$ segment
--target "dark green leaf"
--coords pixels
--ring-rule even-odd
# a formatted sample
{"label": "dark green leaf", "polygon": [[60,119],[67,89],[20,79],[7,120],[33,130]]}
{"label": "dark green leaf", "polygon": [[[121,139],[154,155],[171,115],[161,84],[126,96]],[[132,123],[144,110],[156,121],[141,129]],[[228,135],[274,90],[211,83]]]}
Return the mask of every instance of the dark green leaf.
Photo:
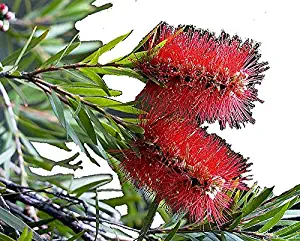
{"label": "dark green leaf", "polygon": [[0,241],[15,241],[15,240],[4,234],[0,232]]}
{"label": "dark green leaf", "polygon": [[76,189],[71,192],[72,193],[76,194],[77,197],[81,196],[83,193],[90,192],[98,188],[99,187],[104,185],[112,181],[112,177],[108,178],[106,178],[93,182],[87,184]]}
{"label": "dark green leaf", "polygon": [[[89,117],[86,112],[83,108],[80,108],[77,115],[84,129],[93,142],[93,143],[97,145],[97,139],[95,131],[93,126],[91,122]],[[68,99],[71,106],[74,110],[78,110],[77,109],[79,105],[77,102],[71,99]]]}
{"label": "dark green leaf", "polygon": [[281,207],[280,211],[271,219],[261,228],[260,227],[259,232],[263,233],[266,232],[276,225],[280,220],[283,216],[287,209],[288,209],[290,202],[287,203]]}
{"label": "dark green leaf", "polygon": [[56,54],[51,57],[43,63],[40,67],[40,69],[47,67],[51,65],[55,62],[58,63],[64,56],[68,55],[75,49],[80,45],[80,42],[75,42],[77,43],[72,43],[68,45],[62,50],[60,51]]}
{"label": "dark green leaf", "polygon": [[29,231],[28,233],[28,229],[26,226],[25,228],[22,233],[22,234],[18,240],[19,241],[31,241],[32,239],[33,234],[32,231]]}
{"label": "dark green leaf", "polygon": [[87,68],[81,68],[80,71],[86,75],[88,77],[94,82],[108,94],[106,95],[110,95],[110,93],[108,88],[106,84],[102,78],[96,73],[92,70]]}
{"label": "dark green leaf", "polygon": [[[36,47],[39,43],[45,39],[49,31],[50,30],[46,30],[45,32],[38,37],[33,39],[26,49],[26,50],[23,55],[24,56],[31,50]],[[2,64],[5,65],[11,64],[12,62],[16,60],[22,51],[23,48],[22,48],[18,50],[9,55],[8,57],[2,60]]]}
{"label": "dark green leaf", "polygon": [[243,210],[243,216],[245,216],[251,213],[265,201],[272,193],[274,187],[270,188],[267,188],[260,193],[259,195],[249,202]]}
{"label": "dark green leaf", "polygon": [[[279,206],[279,207],[271,209],[271,210],[264,213],[252,219],[242,227],[245,229],[249,228],[257,224],[267,220],[275,216],[281,210],[283,206]],[[298,197],[295,198],[289,202],[289,206],[288,209],[292,207],[296,203],[300,202],[299,201]]]}
{"label": "dark green leaf", "polygon": [[[77,95],[90,97],[103,96],[108,96],[106,92],[98,87],[92,86],[87,84],[88,87],[82,86],[81,87],[79,83],[76,87],[76,85],[74,86],[69,85],[67,86],[61,86],[62,88],[63,89],[69,92]],[[118,96],[122,94],[122,92],[117,90],[109,90],[110,96]]]}
{"label": "dark green leaf", "polygon": [[275,232],[274,234],[281,237],[287,236],[299,231],[300,231],[300,222],[298,222],[296,223],[281,229]]}
{"label": "dark green leaf", "polygon": [[14,154],[16,150],[16,146],[14,145],[11,146],[6,150],[4,152],[0,153],[0,165],[10,160],[13,155]]}
{"label": "dark green leaf", "polygon": [[98,62],[99,57],[104,53],[111,50],[113,48],[119,43],[126,39],[131,33],[133,31],[130,31],[130,32],[124,35],[122,35],[118,37],[101,47],[95,52],[83,60],[82,62],[88,62],[91,64],[97,64]]}
{"label": "dark green leaf", "polygon": [[98,67],[92,68],[95,72],[100,74],[107,75],[125,76],[127,76],[138,79],[145,83],[146,83],[148,79],[144,77],[135,71],[129,68],[118,67],[104,66],[102,67]]}
{"label": "dark green leaf", "polygon": [[122,65],[121,66],[130,68],[134,67],[134,63],[146,57],[148,53],[147,51],[141,51],[143,52],[133,53],[131,54],[127,57],[115,62],[114,63],[118,65]]}
{"label": "dark green leaf", "polygon": [[67,240],[68,241],[75,241],[79,239],[81,237],[82,237],[83,234],[87,232],[87,230],[84,230],[80,232],[75,235]]}
{"label": "dark green leaf", "polygon": [[164,240],[165,241],[171,241],[172,239],[175,235],[179,228],[181,224],[181,220],[179,220],[175,227],[174,227]]}
{"label": "dark green leaf", "polygon": [[1,207],[0,208],[0,214],[1,220],[10,226],[21,232],[22,231],[26,228],[31,231],[33,232],[33,236],[35,240],[39,241],[43,241],[43,239],[25,223],[22,220],[15,216],[5,209]]}
{"label": "dark green leaf", "polygon": [[9,80],[8,82],[12,87],[14,90],[19,96],[23,102],[26,107],[28,104],[27,98],[26,97],[22,89],[12,81]]}
{"label": "dark green leaf", "polygon": [[14,66],[16,66],[17,67],[20,61],[24,55],[31,42],[36,31],[37,27],[34,27],[34,28],[29,38],[22,49],[16,61],[15,62]]}
{"label": "dark green leaf", "polygon": [[66,118],[65,120],[63,105],[55,92],[52,89],[51,94],[51,99],[49,95],[50,103],[51,105],[55,114],[63,127],[66,128]]}
{"label": "dark green leaf", "polygon": [[134,114],[142,114],[143,112],[143,111],[134,107],[130,105],[124,104],[118,101],[103,97],[87,97],[83,99],[99,106],[100,107],[108,107],[108,108],[124,112]]}

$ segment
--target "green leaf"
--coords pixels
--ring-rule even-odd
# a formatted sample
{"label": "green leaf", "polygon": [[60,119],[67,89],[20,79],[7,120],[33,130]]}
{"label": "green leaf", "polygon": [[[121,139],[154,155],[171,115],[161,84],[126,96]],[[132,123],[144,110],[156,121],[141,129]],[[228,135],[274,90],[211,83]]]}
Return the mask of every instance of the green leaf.
{"label": "green leaf", "polygon": [[175,235],[179,228],[181,224],[181,220],[179,220],[175,227],[174,227],[164,240],[165,241],[171,241],[172,239]]}
{"label": "green leaf", "polygon": [[50,159],[42,157],[37,156],[37,157],[26,155],[24,155],[24,160],[32,166],[37,167],[43,168],[44,169],[50,171],[56,166],[64,167],[73,170],[82,169],[82,166],[80,166],[81,162],[81,161],[76,162],[78,163],[71,164],[69,163],[75,160],[79,155],[79,153],[75,153],[74,155],[69,158],[59,161],[54,161]]}
{"label": "green leaf", "polygon": [[286,227],[279,230],[274,233],[277,237],[278,236],[282,237],[287,236],[299,231],[300,229],[300,222],[298,222],[296,223]]}
{"label": "green leaf", "polygon": [[111,50],[112,49],[119,43],[127,38],[132,32],[131,30],[130,32],[124,35],[122,35],[118,37],[101,47],[95,52],[83,60],[84,63],[88,62],[91,64],[97,64],[98,62],[99,57],[104,53]]}
{"label": "green leaf", "polygon": [[262,233],[266,232],[276,225],[280,220],[283,216],[287,209],[288,209],[290,202],[286,203],[286,204],[282,206],[281,210],[270,220],[261,228],[257,231]]}
{"label": "green leaf", "polygon": [[243,216],[245,216],[251,213],[265,201],[272,193],[274,187],[270,187],[272,188],[265,188],[259,195],[249,202],[243,210]]}
{"label": "green leaf", "polygon": [[96,73],[91,69],[85,68],[81,68],[80,71],[88,77],[94,82],[101,88],[110,96],[110,93],[108,88],[106,84],[102,78]]}
{"label": "green leaf", "polygon": [[0,165],[1,165],[6,162],[9,161],[14,154],[16,150],[16,146],[15,145],[11,145],[10,147],[0,154]]}
{"label": "green leaf", "polygon": [[[50,30],[46,30],[45,32],[38,37],[33,39],[26,49],[26,50],[23,55],[24,56],[31,50],[36,47],[39,43],[45,39],[49,31]],[[8,65],[18,58],[18,56],[20,56],[21,51],[22,53],[23,48],[22,48],[18,50],[9,55],[8,57],[2,60],[2,64],[4,65]]]}
{"label": "green leaf", "polygon": [[105,75],[111,75],[122,76],[126,76],[138,79],[143,82],[146,83],[148,79],[141,75],[135,71],[129,68],[117,67],[108,66],[105,66],[101,67],[95,67],[90,69],[92,69],[97,73]]}
{"label": "green leaf", "polygon": [[[65,186],[69,186],[69,189],[73,192],[71,193],[76,193],[81,192],[82,188],[84,189],[87,187],[88,187],[88,191],[89,190],[98,185],[103,185],[111,181],[112,179],[112,175],[110,174],[100,174],[96,175],[93,175],[85,176],[71,180],[67,180],[61,183]],[[88,185],[91,184],[90,188],[86,185]],[[97,183],[99,184],[94,184]]]}
{"label": "green leaf", "polygon": [[258,239],[253,238],[244,234],[237,233],[239,234],[237,234],[242,240],[247,241],[258,241]]}
{"label": "green leaf", "polygon": [[21,232],[26,228],[31,231],[33,232],[33,236],[35,240],[39,241],[43,241],[39,234],[38,234],[34,231],[25,223],[22,220],[15,216],[5,209],[1,207],[0,208],[0,214],[1,220],[10,226]]}
{"label": "green leaf", "polygon": [[22,234],[18,240],[19,241],[31,241],[32,239],[33,234],[32,231],[29,231],[28,233],[28,229],[26,226],[25,228],[22,233]]}
{"label": "green leaf", "polygon": [[76,145],[78,145],[82,152],[86,153],[87,155],[87,153],[80,139],[72,127],[67,121],[66,123],[66,129],[67,133]]}
{"label": "green leaf", "polygon": [[266,208],[270,208],[268,207],[273,206],[283,202],[289,199],[290,198],[300,194],[300,184],[298,185],[297,185],[291,189],[285,192],[280,195],[275,197],[270,200],[268,200],[263,203],[263,207]]}
{"label": "green leaf", "polygon": [[[84,109],[85,108],[80,108],[77,115],[84,129],[93,142],[93,143],[97,145],[97,139],[95,131],[92,123],[89,117]],[[79,105],[77,102],[71,99],[68,99],[69,103],[70,103],[72,108],[76,111]]]}
{"label": "green leaf", "polygon": [[68,241],[75,241],[79,239],[81,237],[83,237],[81,236],[87,232],[87,230],[84,230],[80,232],[75,235],[67,240]]}
{"label": "green leaf", "polygon": [[136,55],[136,54],[139,55],[141,53],[146,53],[149,51],[144,51],[137,53],[135,52],[137,51],[148,41],[150,37],[156,34],[159,27],[161,26],[162,22],[161,22],[143,38],[135,48],[127,55],[123,57],[121,57],[110,62],[111,63],[116,63],[124,65],[126,65],[133,62],[130,61],[130,56],[132,57]]}
{"label": "green leaf", "polygon": [[12,81],[10,80],[7,82],[11,85],[14,90],[19,96],[23,102],[26,107],[28,104],[27,98],[26,97],[22,89]]}
{"label": "green leaf", "polygon": [[4,234],[0,232],[0,241],[15,241],[15,240]]}
{"label": "green leaf", "polygon": [[24,55],[28,47],[31,42],[36,31],[37,27],[35,26],[32,32],[32,33],[24,46],[21,51],[14,65],[14,66],[18,66],[18,65],[20,61]]}
{"label": "green leaf", "polygon": [[[275,216],[282,208],[282,206],[280,206],[276,208],[273,208],[265,213],[262,214],[252,219],[247,223],[243,226],[243,229],[246,229],[251,227],[257,224],[267,220]],[[299,198],[297,197],[295,198],[289,202],[289,206],[288,209],[292,207],[294,204],[299,202]]]}
{"label": "green leaf", "polygon": [[[103,96],[108,96],[106,92],[98,87],[93,86],[88,84],[85,86],[80,86],[80,84],[73,86],[72,85],[74,84],[66,86],[61,86],[61,88],[69,92],[77,95],[90,97]],[[109,90],[110,96],[118,96],[122,94],[122,92],[117,90]],[[86,87],[87,86],[89,87]]]}
{"label": "green leaf", "polygon": [[78,197],[87,192],[90,192],[98,188],[99,187],[104,185],[107,184],[112,181],[112,177],[111,177],[109,178],[108,178],[100,180],[90,183],[87,184],[76,189],[71,192],[72,193],[76,194],[77,198]]}
{"label": "green leaf", "polygon": [[137,62],[137,61],[142,59],[147,56],[148,52],[146,51],[141,51],[143,52],[133,53],[131,54],[127,57],[122,59],[115,62],[113,62],[117,65],[120,65],[124,67],[128,67],[130,68],[134,67],[134,63]]}
{"label": "green leaf", "polygon": [[99,106],[100,107],[108,107],[108,108],[120,111],[127,113],[136,114],[140,114],[144,113],[143,111],[130,105],[124,104],[118,101],[103,97],[87,97],[83,99]]}
{"label": "green leaf", "polygon": [[143,135],[145,132],[143,128],[137,125],[131,124],[129,124],[125,123],[125,126],[131,131],[137,134],[139,134]]}
{"label": "green leaf", "polygon": [[54,113],[60,122],[63,127],[66,128],[66,118],[65,120],[63,105],[55,92],[52,89],[51,94],[51,96],[49,96],[50,103],[54,112]]}
{"label": "green leaf", "polygon": [[234,220],[231,225],[230,225],[228,229],[231,230],[232,230],[237,227],[240,223],[243,216],[243,215],[241,212]]}
{"label": "green leaf", "polygon": [[98,193],[96,188],[95,193],[95,200],[96,216],[96,232],[95,237],[99,237],[98,236],[100,225],[99,216],[100,218],[100,210],[99,206]]}
{"label": "green leaf", "polygon": [[42,64],[39,68],[41,69],[47,67],[51,65],[56,61],[56,64],[59,63],[62,58],[66,55],[68,55],[75,49],[79,46],[80,46],[80,42],[75,42],[77,43],[71,43],[65,47],[65,48],[54,55],[52,56]]}
{"label": "green leaf", "polygon": [[150,205],[149,210],[146,217],[143,221],[143,223],[139,237],[138,236],[137,241],[142,241],[144,237],[147,233],[150,228],[150,227],[152,223],[158,207],[160,202],[157,200],[160,200],[156,197],[152,202]]}

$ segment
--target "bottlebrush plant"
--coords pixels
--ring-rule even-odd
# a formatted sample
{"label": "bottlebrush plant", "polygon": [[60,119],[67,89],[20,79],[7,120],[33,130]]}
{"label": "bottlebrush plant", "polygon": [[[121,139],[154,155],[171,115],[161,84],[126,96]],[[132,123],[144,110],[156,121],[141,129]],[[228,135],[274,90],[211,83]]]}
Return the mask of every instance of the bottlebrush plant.
{"label": "bottlebrush plant", "polygon": [[[264,76],[262,73],[269,68],[267,62],[259,62],[260,55],[258,51],[259,44],[251,40],[243,41],[237,36],[232,37],[223,31],[218,37],[206,30],[196,29],[191,26],[181,26],[175,28],[163,22],[159,27],[155,35],[153,34],[145,44],[145,50],[150,53],[143,58],[140,58],[136,63],[136,67],[147,76],[158,80],[164,84],[167,88],[163,89],[149,81],[140,96],[150,102],[156,102],[160,101],[168,104],[165,111],[170,112],[179,112],[182,116],[190,115],[198,120],[201,124],[205,121],[212,123],[219,120],[221,128],[225,128],[227,123],[232,127],[240,128],[240,124],[248,122],[254,123],[255,121],[252,116],[251,110],[254,106],[253,101],[261,101],[257,95],[256,85],[261,83]],[[166,40],[165,45],[155,54],[151,54],[154,46]]]}
{"label": "bottlebrush plant", "polygon": [[[231,149],[227,142],[215,134],[208,134],[202,123],[219,121],[221,127],[240,127],[248,122],[255,123],[252,114],[253,102],[260,101],[256,88],[263,78],[269,64],[260,61],[259,45],[251,40],[242,41],[236,36],[231,37],[223,31],[218,38],[213,33],[188,26],[173,27],[164,22],[158,25],[128,54],[106,64],[98,64],[99,57],[127,38],[130,33],[120,36],[105,44],[101,42],[79,42],[74,26],[75,22],[90,14],[109,8],[111,4],[95,7],[90,0],[62,1],[35,1],[0,2],[0,21],[9,20],[8,11],[16,12],[16,20],[10,22],[10,28],[0,34],[1,47],[0,59],[0,240],[10,241],[83,240],[88,241],[101,240],[194,240],[216,241],[300,240],[300,222],[299,185],[278,196],[273,195],[272,188],[261,188],[256,184],[250,187],[247,182],[251,177],[249,160]],[[118,90],[111,89],[102,78],[107,75],[134,77],[146,83],[145,87],[132,103],[122,103],[112,98],[123,93]],[[107,162],[121,182],[121,190],[107,189],[105,185],[114,180],[112,173],[75,177],[76,170],[84,168],[85,163],[78,159],[82,152],[98,168],[99,164],[94,154]],[[44,157],[34,143],[45,143],[70,153],[69,143],[77,144],[79,151],[65,159],[57,161]],[[155,214],[160,214],[165,222],[157,228],[150,227]],[[70,174],[53,174],[52,169],[62,167],[69,170]],[[104,191],[119,191],[121,196],[107,199]],[[119,205],[126,205],[129,212],[123,216],[116,210]],[[44,176],[34,168],[41,168],[49,174]]]}

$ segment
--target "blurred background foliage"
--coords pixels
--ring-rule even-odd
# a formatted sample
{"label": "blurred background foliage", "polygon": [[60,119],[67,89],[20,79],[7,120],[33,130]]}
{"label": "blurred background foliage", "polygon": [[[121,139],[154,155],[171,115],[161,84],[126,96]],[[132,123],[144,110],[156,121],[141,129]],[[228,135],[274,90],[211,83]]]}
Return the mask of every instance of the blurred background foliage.
{"label": "blurred background foliage", "polygon": [[[137,189],[129,183],[119,169],[119,149],[129,148],[130,141],[143,136],[143,130],[137,125],[136,114],[142,112],[130,103],[121,103],[111,97],[123,94],[118,90],[110,89],[103,80],[103,75],[123,75],[133,77],[145,82],[145,77],[131,68],[131,59],[146,53],[138,52],[145,41],[147,36],[127,55],[104,65],[98,65],[98,57],[128,37],[127,33],[103,45],[102,41],[80,42],[74,24],[88,15],[108,9],[113,6],[109,3],[99,7],[91,5],[92,0],[25,0],[3,1],[16,13],[17,20],[11,23],[10,31],[4,33],[0,32],[0,198],[0,240],[17,241],[44,240],[134,240],[141,234],[139,239],[154,240],[204,240],[209,241],[222,240],[300,240],[299,229],[300,208],[299,201],[300,185],[275,198],[271,188],[262,189],[256,186],[248,191],[232,191],[232,213],[228,217],[228,222],[221,227],[207,221],[200,224],[191,222],[185,218],[183,213],[173,215],[163,203],[154,210],[149,195]],[[77,152],[66,159],[55,161],[42,156],[32,143],[36,142],[48,144],[69,152],[68,143],[75,143],[96,167],[100,164],[92,157],[92,153],[106,160],[121,182],[122,196],[107,199],[103,191],[113,178],[112,173],[85,176],[77,179],[73,174],[60,174],[43,176],[33,172],[31,168],[41,168],[50,172],[56,165],[74,171],[84,166]],[[150,229],[151,220],[156,212],[160,214],[165,223],[157,229]],[[115,208],[126,204],[129,213],[123,216]],[[146,232],[140,234],[141,229]]]}

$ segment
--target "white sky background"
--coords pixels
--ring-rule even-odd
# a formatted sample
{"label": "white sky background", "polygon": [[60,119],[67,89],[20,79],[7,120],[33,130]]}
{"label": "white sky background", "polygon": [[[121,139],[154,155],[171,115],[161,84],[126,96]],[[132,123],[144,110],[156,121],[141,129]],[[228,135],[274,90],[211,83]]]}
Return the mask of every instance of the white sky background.
{"label": "white sky background", "polygon": [[[275,193],[280,193],[300,183],[299,166],[300,168],[299,149],[300,124],[298,124],[300,115],[299,100],[300,87],[299,74],[299,60],[300,52],[299,43],[300,39],[299,28],[300,19],[298,1],[254,0],[249,1],[233,0],[186,0],[182,1],[156,0],[126,0],[108,1],[100,0],[95,2],[98,6],[110,2],[114,4],[113,8],[90,16],[75,25],[80,31],[80,40],[100,40],[106,43],[116,37],[126,33],[133,29],[132,35],[113,50],[101,56],[100,62],[103,63],[126,54],[155,26],[162,20],[174,25],[183,24],[190,24],[219,33],[223,29],[232,35],[237,34],[244,39],[251,38],[262,43],[261,49],[262,61],[268,61],[271,69],[266,72],[266,77],[261,86],[258,86],[260,99],[266,100],[264,104],[257,103],[253,111],[253,115],[256,120],[256,125],[249,124],[241,130],[227,129],[220,131],[218,125],[209,125],[208,131],[216,133],[232,145],[233,150],[242,154],[253,162],[252,171],[260,186],[275,186]],[[124,94],[120,97],[120,101],[131,101],[143,89],[143,84],[137,80],[125,77],[107,76],[105,78],[109,87],[122,90]],[[59,160],[71,155],[43,145],[37,145],[44,155]],[[101,168],[97,168],[86,161],[85,170],[76,172],[78,176],[107,171],[107,167],[104,162]],[[110,186],[118,186],[117,181]]]}

